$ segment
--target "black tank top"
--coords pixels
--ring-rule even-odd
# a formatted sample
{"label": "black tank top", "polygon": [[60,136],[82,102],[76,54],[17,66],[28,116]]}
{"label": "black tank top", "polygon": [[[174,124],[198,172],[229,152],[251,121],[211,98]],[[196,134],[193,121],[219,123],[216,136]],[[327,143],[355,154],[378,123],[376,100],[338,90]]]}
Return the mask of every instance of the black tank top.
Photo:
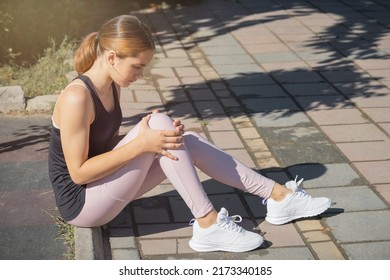
{"label": "black tank top", "polygon": [[[49,166],[49,175],[53,188],[57,206],[63,219],[69,221],[77,217],[81,211],[85,202],[85,185],[79,185],[74,183],[71,178],[66,164],[62,148],[60,134],[60,130],[52,124],[49,146],[49,156],[48,160]],[[110,151],[113,137],[120,127],[122,120],[122,115],[117,92],[114,82],[112,85],[114,101],[114,110],[111,112],[107,112],[98,96],[90,79],[86,76],[82,75],[76,78],[82,80],[86,85],[93,99],[95,111],[95,118],[90,127],[89,149],[88,158]]]}

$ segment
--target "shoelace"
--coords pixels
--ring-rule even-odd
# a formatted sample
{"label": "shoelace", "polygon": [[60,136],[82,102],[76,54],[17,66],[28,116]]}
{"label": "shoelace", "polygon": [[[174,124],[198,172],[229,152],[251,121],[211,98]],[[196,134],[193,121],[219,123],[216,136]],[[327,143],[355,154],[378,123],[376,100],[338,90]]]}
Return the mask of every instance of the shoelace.
{"label": "shoelace", "polygon": [[[218,226],[234,231],[241,232],[243,228],[235,223],[239,223],[242,221],[242,217],[238,215],[234,215],[232,216],[226,216],[221,218],[219,223],[217,223]],[[189,225],[191,225],[192,226],[196,220],[197,219],[191,219],[189,223]]]}
{"label": "shoelace", "polygon": [[234,215],[232,216],[227,216],[221,219],[223,221],[220,223],[218,223],[219,226],[233,231],[240,232],[242,231],[242,227],[236,224],[236,223],[240,223],[242,221],[242,217],[238,215]]}
{"label": "shoelace", "polygon": [[[305,191],[299,187],[303,181],[305,179],[303,178],[298,181],[297,182],[298,176],[297,174],[294,180],[292,180],[288,181],[285,185],[286,187],[290,189],[294,192],[298,192],[305,193]],[[268,198],[264,198],[262,202],[263,205],[266,205],[268,200]]]}

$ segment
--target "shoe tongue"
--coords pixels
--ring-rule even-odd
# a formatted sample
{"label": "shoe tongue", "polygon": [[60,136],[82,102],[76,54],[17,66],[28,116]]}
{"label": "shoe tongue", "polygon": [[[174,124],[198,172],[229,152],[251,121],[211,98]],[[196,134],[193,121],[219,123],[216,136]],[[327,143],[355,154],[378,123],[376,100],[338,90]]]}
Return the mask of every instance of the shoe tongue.
{"label": "shoe tongue", "polygon": [[225,208],[221,208],[221,209],[217,216],[217,222],[221,221],[225,221],[226,219],[227,216],[228,218],[228,212]]}

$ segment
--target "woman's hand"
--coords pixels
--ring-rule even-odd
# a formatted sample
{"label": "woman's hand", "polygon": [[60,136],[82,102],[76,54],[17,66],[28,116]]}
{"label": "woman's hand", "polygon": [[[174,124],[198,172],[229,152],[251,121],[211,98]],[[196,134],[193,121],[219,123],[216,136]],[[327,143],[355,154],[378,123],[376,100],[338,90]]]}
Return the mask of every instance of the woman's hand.
{"label": "woman's hand", "polygon": [[177,160],[177,157],[173,155],[166,150],[178,149],[183,147],[183,135],[182,137],[184,126],[179,122],[173,122],[176,123],[176,130],[159,130],[151,129],[148,124],[148,123],[152,115],[148,115],[142,119],[139,133],[138,137],[140,144],[142,152],[149,152],[153,153],[160,154],[174,160]]}

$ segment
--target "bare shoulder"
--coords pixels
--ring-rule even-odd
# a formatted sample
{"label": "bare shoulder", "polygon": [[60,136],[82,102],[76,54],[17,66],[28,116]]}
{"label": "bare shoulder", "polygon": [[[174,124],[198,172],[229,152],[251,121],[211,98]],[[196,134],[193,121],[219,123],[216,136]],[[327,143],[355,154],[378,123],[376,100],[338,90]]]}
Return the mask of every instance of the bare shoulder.
{"label": "bare shoulder", "polygon": [[75,116],[77,115],[81,117],[86,118],[91,122],[94,118],[94,109],[93,100],[87,88],[81,84],[82,82],[73,82],[67,86],[61,93],[54,108],[53,117],[56,123],[59,125],[61,124],[61,119],[65,117],[67,118],[71,117],[71,115]]}

